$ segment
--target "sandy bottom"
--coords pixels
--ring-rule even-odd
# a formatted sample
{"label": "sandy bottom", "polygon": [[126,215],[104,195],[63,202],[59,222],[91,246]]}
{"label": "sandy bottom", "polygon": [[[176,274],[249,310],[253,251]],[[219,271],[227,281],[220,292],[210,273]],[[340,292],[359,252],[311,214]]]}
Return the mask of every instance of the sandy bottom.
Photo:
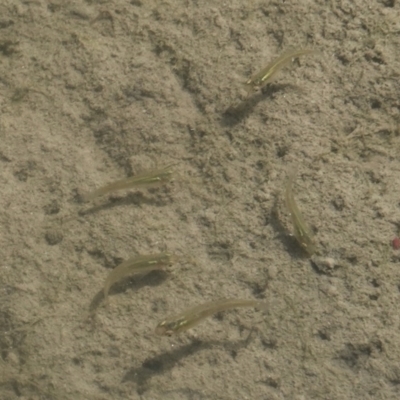
{"label": "sandy bottom", "polygon": [[[219,400],[400,399],[400,251],[391,248],[400,228],[400,74],[400,3],[394,0],[276,1],[117,0],[34,1],[2,0],[0,12],[0,399],[63,399]],[[212,316],[188,332],[170,337],[154,335],[155,326],[166,317],[190,306],[220,298],[259,299],[268,304],[268,310],[237,309]],[[166,271],[155,271],[144,277],[125,279],[111,289],[108,308],[102,300],[102,286],[111,269],[132,256],[164,252],[178,255],[178,261]],[[80,195],[109,182],[174,163],[175,179],[157,188],[115,192],[84,204]],[[272,83],[233,109],[245,96],[244,81],[289,48],[313,48],[318,53],[298,59],[279,73]],[[309,258],[291,235],[293,229],[283,197],[288,170],[297,170],[293,190],[298,206],[314,235],[318,253]]]}

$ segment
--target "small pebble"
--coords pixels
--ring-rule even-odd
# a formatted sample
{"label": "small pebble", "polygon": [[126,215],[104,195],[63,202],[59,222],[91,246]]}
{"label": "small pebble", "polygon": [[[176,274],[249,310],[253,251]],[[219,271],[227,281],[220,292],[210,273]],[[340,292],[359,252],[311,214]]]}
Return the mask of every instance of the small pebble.
{"label": "small pebble", "polygon": [[19,365],[19,358],[15,353],[10,351],[7,355],[7,361],[15,366]]}
{"label": "small pebble", "polygon": [[313,256],[311,260],[311,261],[316,269],[321,273],[326,275],[330,275],[334,272],[335,268],[339,266],[336,261],[336,260],[330,257],[325,257]]}

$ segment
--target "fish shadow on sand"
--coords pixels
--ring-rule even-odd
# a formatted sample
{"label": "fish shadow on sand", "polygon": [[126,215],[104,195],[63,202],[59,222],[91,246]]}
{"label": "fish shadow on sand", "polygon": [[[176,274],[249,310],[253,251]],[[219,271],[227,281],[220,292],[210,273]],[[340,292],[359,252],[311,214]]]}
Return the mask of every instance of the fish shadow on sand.
{"label": "fish shadow on sand", "polygon": [[222,347],[233,355],[235,354],[241,349],[247,346],[249,342],[248,339],[232,342],[221,340],[202,341],[196,339],[191,343],[178,347],[171,351],[167,351],[145,360],[140,367],[134,367],[129,370],[122,379],[122,383],[127,382],[134,382],[137,386],[137,392],[140,394],[144,393],[148,387],[148,381],[154,376],[163,374],[172,369],[184,358],[201,351],[212,349],[216,347]]}
{"label": "fish shadow on sand", "polygon": [[252,94],[244,99],[234,104],[227,108],[223,114],[222,125],[230,127],[235,126],[252,113],[257,104],[266,99],[270,99],[273,100],[275,94],[279,92],[284,91],[288,88],[294,90],[299,90],[298,86],[291,84],[270,84],[261,90]]}

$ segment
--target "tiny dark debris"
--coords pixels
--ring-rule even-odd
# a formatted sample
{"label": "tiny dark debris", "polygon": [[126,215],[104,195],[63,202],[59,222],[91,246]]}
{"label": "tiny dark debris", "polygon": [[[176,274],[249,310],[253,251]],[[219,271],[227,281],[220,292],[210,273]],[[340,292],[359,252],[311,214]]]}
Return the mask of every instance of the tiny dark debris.
{"label": "tiny dark debris", "polygon": [[336,54],[336,58],[344,65],[346,66],[347,65],[350,63],[350,59],[349,58],[346,54],[342,53],[343,54]]}
{"label": "tiny dark debris", "polygon": [[14,53],[16,52],[16,45],[19,43],[14,41],[3,39],[5,40],[0,40],[0,53],[1,53],[5,56],[10,56]]}
{"label": "tiny dark debris", "polygon": [[342,211],[345,207],[345,202],[344,198],[340,195],[339,195],[332,199],[332,204],[337,211]]}
{"label": "tiny dark debris", "polygon": [[44,206],[44,211],[46,215],[49,215],[58,214],[60,210],[60,207],[57,201],[58,200],[52,200],[50,203]]}
{"label": "tiny dark debris", "polygon": [[73,364],[78,366],[81,365],[82,365],[82,361],[79,357],[76,357],[72,358],[72,360]]}
{"label": "tiny dark debris", "polygon": [[286,145],[279,145],[276,149],[276,154],[278,158],[282,158],[287,155],[288,151],[289,151],[289,147]]}
{"label": "tiny dark debris", "polygon": [[266,385],[276,389],[277,388],[280,386],[278,379],[271,377],[267,377],[260,382],[264,383]]}
{"label": "tiny dark debris", "polygon": [[371,285],[376,288],[380,287],[380,284],[377,279],[374,278],[373,280],[372,278]]}
{"label": "tiny dark debris", "polygon": [[49,11],[53,13],[59,11],[61,8],[62,7],[58,4],[53,3],[49,3],[47,7]]}
{"label": "tiny dark debris", "polygon": [[344,349],[339,352],[339,358],[343,360],[350,368],[354,368],[358,366],[362,361],[366,359],[370,356],[372,352],[372,348],[370,344],[359,344],[355,345],[351,343],[346,344]]}
{"label": "tiny dark debris", "polygon": [[0,29],[4,29],[9,27],[13,25],[14,23],[14,21],[10,20],[0,20]]}
{"label": "tiny dark debris", "polygon": [[51,231],[46,232],[45,237],[46,240],[49,245],[55,245],[59,243],[63,240],[63,234],[59,231],[53,230],[49,230]]}
{"label": "tiny dark debris", "polygon": [[20,168],[14,172],[14,176],[16,176],[16,178],[22,182],[25,182],[30,178],[34,176],[36,171],[37,171],[37,165],[36,161],[32,160],[28,160],[28,161],[21,164]]}
{"label": "tiny dark debris", "polygon": [[26,182],[28,178],[28,173],[26,169],[21,169],[15,172],[14,173],[15,177],[20,181],[22,182]]}
{"label": "tiny dark debris", "polygon": [[372,109],[377,109],[381,108],[382,104],[380,100],[378,99],[371,99],[370,101],[370,105]]}
{"label": "tiny dark debris", "polygon": [[327,328],[323,328],[318,331],[318,335],[322,341],[323,340],[330,341],[331,339],[331,335],[328,329]]}

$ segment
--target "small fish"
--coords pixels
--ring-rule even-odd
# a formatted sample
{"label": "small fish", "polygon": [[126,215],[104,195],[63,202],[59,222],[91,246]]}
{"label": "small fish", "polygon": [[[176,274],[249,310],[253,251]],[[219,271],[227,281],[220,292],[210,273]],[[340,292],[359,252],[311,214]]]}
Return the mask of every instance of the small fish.
{"label": "small fish", "polygon": [[292,60],[301,56],[310,54],[315,52],[310,49],[300,49],[298,50],[289,50],[273,61],[260,71],[252,76],[245,84],[247,88],[248,94],[250,94],[260,89],[270,82],[276,74],[278,72],[287,65],[292,62]]}
{"label": "small fish", "polygon": [[160,270],[172,264],[176,261],[176,256],[168,253],[159,253],[161,254],[148,255],[144,255],[132,258],[122,263],[113,269],[105,281],[103,290],[105,301],[108,301],[108,294],[111,286],[121,279],[131,275],[148,273],[154,270]]}
{"label": "small fish", "polygon": [[266,304],[260,301],[256,300],[230,299],[223,299],[205,303],[188,309],[179,314],[168,318],[157,325],[155,332],[158,335],[170,336],[187,330],[196,325],[206,318],[216,313],[227,310],[240,307],[254,307],[262,309],[266,309]]}
{"label": "small fish", "polygon": [[174,164],[172,164],[162,168],[153,170],[145,171],[137,175],[131,177],[116,181],[93,191],[83,195],[83,202],[91,201],[97,197],[119,190],[140,187],[146,187],[146,188],[160,185],[165,183],[171,180],[174,172],[172,168]]}
{"label": "small fish", "polygon": [[311,231],[308,227],[304,220],[300,211],[295,201],[293,193],[293,184],[295,176],[295,172],[293,169],[289,174],[286,185],[285,196],[286,205],[290,213],[292,222],[294,229],[294,235],[298,242],[301,246],[310,256],[314,254],[316,250],[316,248]]}

